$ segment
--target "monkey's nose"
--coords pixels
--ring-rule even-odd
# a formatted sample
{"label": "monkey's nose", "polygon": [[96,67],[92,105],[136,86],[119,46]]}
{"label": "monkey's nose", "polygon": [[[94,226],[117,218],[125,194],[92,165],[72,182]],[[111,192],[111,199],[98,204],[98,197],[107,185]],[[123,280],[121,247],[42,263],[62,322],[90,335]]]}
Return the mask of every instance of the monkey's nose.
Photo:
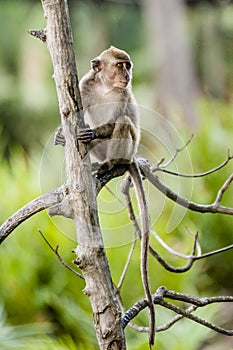
{"label": "monkey's nose", "polygon": [[123,75],[126,81],[129,82],[130,78],[128,73],[127,70],[124,70]]}

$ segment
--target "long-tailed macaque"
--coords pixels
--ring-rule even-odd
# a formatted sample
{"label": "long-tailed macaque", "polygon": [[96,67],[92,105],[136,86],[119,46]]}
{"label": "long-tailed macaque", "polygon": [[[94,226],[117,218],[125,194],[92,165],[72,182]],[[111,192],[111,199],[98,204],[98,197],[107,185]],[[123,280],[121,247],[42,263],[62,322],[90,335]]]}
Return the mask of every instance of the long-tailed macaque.
{"label": "long-tailed macaque", "polygon": [[85,116],[85,121],[91,128],[80,132],[77,138],[81,141],[90,141],[89,145],[91,149],[91,153],[95,156],[97,160],[105,165],[102,169],[108,169],[118,163],[131,163],[137,151],[140,138],[139,119],[139,114],[135,99],[133,95],[131,86],[132,74],[132,61],[127,53],[114,47],[111,47],[104,51],[97,57],[91,61],[92,69],[80,80],[80,89]]}
{"label": "long-tailed macaque", "polygon": [[[110,48],[104,51],[97,57],[91,61],[92,69],[80,80],[80,87],[85,119],[88,128],[81,130],[76,137],[82,142],[88,142],[91,154],[103,165],[100,170],[102,173],[109,170],[116,164],[131,163],[137,151],[140,138],[139,118],[139,114],[138,110],[131,86],[133,64],[129,56],[126,52],[111,46]],[[66,144],[64,139],[61,128],[55,137],[55,144]]]}
{"label": "long-tailed macaque", "polygon": [[[129,171],[135,185],[142,218],[141,251],[141,263],[142,277],[145,293],[147,298],[151,316],[150,321],[150,346],[154,344],[155,315],[153,302],[151,294],[147,270],[149,239],[149,216],[140,173],[137,166],[133,161],[133,159],[137,151],[140,139],[139,116],[138,110],[131,86],[133,64],[129,56],[126,52],[111,46],[91,61],[91,70],[80,80],[80,89],[84,111],[85,123],[89,126],[79,131],[77,138],[79,141],[88,143],[91,154],[102,164],[96,176],[99,176],[108,171],[118,164],[129,164]],[[65,140],[60,128],[55,137],[55,144],[65,144]]]}

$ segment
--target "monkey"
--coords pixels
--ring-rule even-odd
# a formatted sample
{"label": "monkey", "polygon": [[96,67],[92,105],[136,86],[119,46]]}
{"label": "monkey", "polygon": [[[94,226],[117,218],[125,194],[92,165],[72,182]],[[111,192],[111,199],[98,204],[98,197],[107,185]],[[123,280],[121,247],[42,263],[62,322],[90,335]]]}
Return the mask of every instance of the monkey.
{"label": "monkey", "polygon": [[91,127],[81,131],[77,136],[78,140],[85,142],[89,142],[91,153],[102,165],[98,173],[102,173],[110,169],[117,164],[130,164],[137,151],[140,139],[139,116],[138,108],[131,87],[133,64],[129,56],[126,52],[112,46],[104,51],[98,56],[91,61],[91,70],[80,80],[80,90],[85,116],[85,122]]}
{"label": "monkey", "polygon": [[[137,196],[140,207],[146,206],[141,175],[136,163],[133,161],[137,151],[140,139],[140,133],[139,112],[136,101],[132,91],[132,73],[133,63],[128,53],[115,47],[111,46],[91,61],[91,69],[80,81],[79,85],[83,106],[86,128],[80,130],[77,134],[77,138],[79,142],[87,143],[91,154],[100,164],[97,175],[100,178],[102,174],[106,173],[119,164],[129,164],[129,171],[136,189]],[[154,344],[155,316],[154,306],[150,289],[147,267],[148,263],[149,229],[148,225],[149,219],[148,209],[141,210],[142,229],[141,242],[141,263],[142,279],[145,293],[150,311],[150,346]],[[55,144],[60,144],[65,145],[65,140],[60,127],[55,137]]]}
{"label": "monkey", "polygon": [[[82,129],[77,135],[78,140],[89,144],[90,153],[102,166],[98,173],[102,173],[109,170],[116,164],[130,164],[137,151],[140,139],[139,112],[131,87],[133,64],[129,56],[126,52],[112,46],[104,51],[98,56],[91,61],[91,70],[81,79],[79,84],[85,119],[88,128]],[[55,139],[55,144],[65,144],[61,128]]]}

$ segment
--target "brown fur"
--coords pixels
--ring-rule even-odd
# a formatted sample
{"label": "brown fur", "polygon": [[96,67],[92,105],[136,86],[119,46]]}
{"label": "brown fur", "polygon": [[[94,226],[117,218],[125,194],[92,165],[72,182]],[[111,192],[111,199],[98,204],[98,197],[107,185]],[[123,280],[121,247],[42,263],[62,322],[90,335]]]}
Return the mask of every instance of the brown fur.
{"label": "brown fur", "polygon": [[[90,146],[91,152],[99,162],[103,163],[107,162],[112,164],[121,163],[131,163],[137,151],[140,138],[139,119],[139,115],[135,99],[131,89],[132,71],[132,61],[127,53],[114,47],[111,47],[92,60],[92,69],[80,80],[80,90],[85,114],[85,121],[93,132],[92,140],[89,140],[86,133],[82,131],[78,136],[78,140],[86,142],[90,142]],[[91,132],[87,128],[86,132]]]}

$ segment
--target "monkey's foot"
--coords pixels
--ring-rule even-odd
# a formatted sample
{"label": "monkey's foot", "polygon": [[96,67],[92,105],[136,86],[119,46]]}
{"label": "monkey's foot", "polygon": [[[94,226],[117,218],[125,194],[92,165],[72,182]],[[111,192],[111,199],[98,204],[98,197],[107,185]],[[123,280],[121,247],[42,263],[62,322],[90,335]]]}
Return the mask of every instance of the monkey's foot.
{"label": "monkey's foot", "polygon": [[101,164],[96,175],[96,177],[101,177],[108,172],[114,167],[114,164],[111,162],[106,162],[102,164]]}

